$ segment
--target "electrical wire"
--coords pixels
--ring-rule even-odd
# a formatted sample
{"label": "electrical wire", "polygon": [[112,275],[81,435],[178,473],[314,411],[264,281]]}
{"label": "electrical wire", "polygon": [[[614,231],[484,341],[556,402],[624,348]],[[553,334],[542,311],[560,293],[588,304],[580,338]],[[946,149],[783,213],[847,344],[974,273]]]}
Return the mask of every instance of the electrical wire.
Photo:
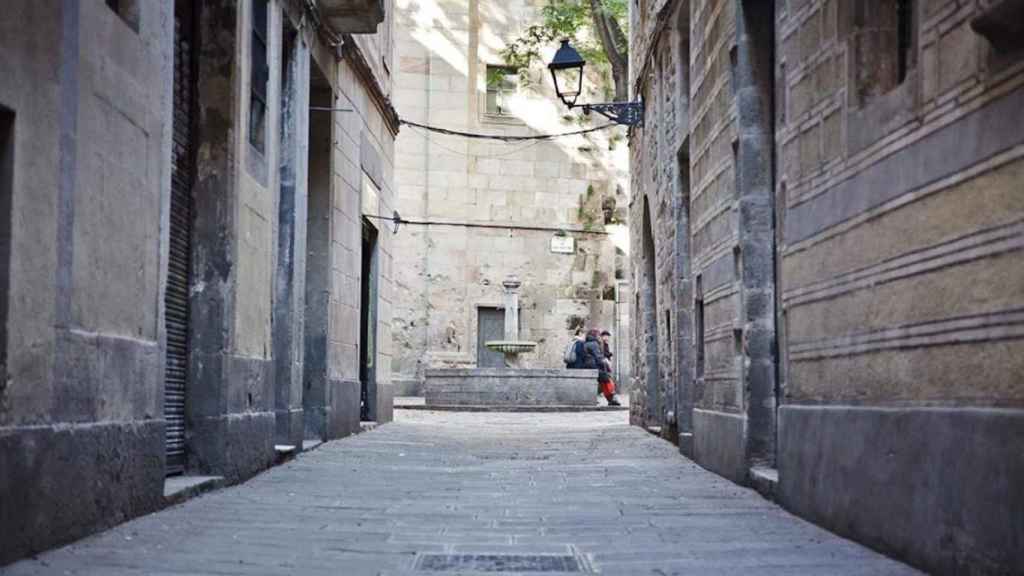
{"label": "electrical wire", "polygon": [[404,119],[399,119],[401,124],[418,128],[432,132],[448,135],[476,139],[486,139],[499,140],[508,142],[519,141],[549,140],[561,137],[580,135],[591,133],[604,130],[618,126],[619,125],[613,122],[598,126],[571,132],[525,136],[517,136],[475,133],[455,130],[426,125],[414,122]]}
{"label": "electrical wire", "polygon": [[391,216],[366,214],[362,217],[392,222],[395,227],[393,231],[397,234],[400,225],[439,226],[511,230],[519,230],[553,232],[567,234],[586,234],[604,236],[611,234],[604,230],[574,230],[562,227],[517,224],[487,223],[448,221],[414,220],[405,219],[396,212]]}
{"label": "electrical wire", "polygon": [[452,148],[443,144],[431,136],[429,131],[414,127],[417,132],[421,134],[432,144],[452,154],[468,157],[489,159],[492,158],[499,158],[517,154],[534,147],[542,143],[542,141],[534,141],[511,150],[493,154],[489,154],[465,152]]}

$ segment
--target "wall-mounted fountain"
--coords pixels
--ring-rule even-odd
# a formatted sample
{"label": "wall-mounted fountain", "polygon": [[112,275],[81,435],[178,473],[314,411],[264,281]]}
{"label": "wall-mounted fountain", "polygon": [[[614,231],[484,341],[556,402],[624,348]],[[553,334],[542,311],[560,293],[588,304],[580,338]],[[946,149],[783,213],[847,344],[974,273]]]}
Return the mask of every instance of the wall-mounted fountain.
{"label": "wall-mounted fountain", "polygon": [[510,276],[502,284],[504,291],[504,334],[502,340],[487,341],[483,344],[489,349],[504,354],[505,368],[447,368],[427,369],[425,375],[425,399],[428,407],[478,407],[498,409],[530,409],[591,406],[596,404],[597,370],[540,369],[527,367],[529,354],[536,348],[537,342],[519,339],[519,290],[523,284],[514,276]]}
{"label": "wall-mounted fountain", "polygon": [[533,351],[537,345],[537,342],[519,340],[519,298],[518,291],[522,284],[516,276],[510,276],[502,284],[505,292],[504,303],[504,340],[485,341],[484,345],[489,349],[503,354],[505,358],[505,365],[510,368],[519,367],[521,354]]}

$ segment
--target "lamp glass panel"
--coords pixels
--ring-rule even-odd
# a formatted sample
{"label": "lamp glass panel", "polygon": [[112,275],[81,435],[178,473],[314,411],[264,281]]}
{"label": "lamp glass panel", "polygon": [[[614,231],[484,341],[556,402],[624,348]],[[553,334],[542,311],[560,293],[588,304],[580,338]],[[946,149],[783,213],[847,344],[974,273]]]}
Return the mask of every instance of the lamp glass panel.
{"label": "lamp glass panel", "polygon": [[582,77],[582,68],[569,68],[554,71],[557,84],[556,89],[561,96],[565,98],[573,98],[579,95],[581,91]]}

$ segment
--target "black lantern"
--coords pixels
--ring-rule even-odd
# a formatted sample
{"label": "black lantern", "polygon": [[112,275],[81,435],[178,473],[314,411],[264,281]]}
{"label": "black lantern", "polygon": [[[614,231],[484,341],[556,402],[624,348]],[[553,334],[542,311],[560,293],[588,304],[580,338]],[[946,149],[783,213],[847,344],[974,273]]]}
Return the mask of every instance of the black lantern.
{"label": "black lantern", "polygon": [[577,100],[582,91],[583,71],[586,62],[570,44],[568,39],[563,39],[551,62],[548,67],[551,72],[557,95],[568,108],[582,107],[585,116],[594,111],[619,124],[630,126],[643,124],[643,107],[641,102],[619,102],[576,105]]}
{"label": "black lantern", "polygon": [[583,69],[586,63],[577,51],[570,44],[568,39],[563,39],[560,46],[548,67],[551,72],[557,95],[568,108],[573,108],[582,91]]}

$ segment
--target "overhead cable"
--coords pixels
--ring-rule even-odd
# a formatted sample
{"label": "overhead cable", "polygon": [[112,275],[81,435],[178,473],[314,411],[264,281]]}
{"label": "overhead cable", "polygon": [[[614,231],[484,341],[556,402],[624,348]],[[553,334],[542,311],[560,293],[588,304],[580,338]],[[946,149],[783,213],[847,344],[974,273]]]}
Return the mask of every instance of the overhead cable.
{"label": "overhead cable", "polygon": [[595,132],[618,126],[616,123],[608,123],[603,125],[575,131],[555,134],[547,134],[524,136],[473,133],[426,125],[404,119],[400,119],[400,123],[406,125],[445,135],[457,136],[474,139],[486,139],[506,141],[522,141],[549,140],[561,137],[581,135]]}

